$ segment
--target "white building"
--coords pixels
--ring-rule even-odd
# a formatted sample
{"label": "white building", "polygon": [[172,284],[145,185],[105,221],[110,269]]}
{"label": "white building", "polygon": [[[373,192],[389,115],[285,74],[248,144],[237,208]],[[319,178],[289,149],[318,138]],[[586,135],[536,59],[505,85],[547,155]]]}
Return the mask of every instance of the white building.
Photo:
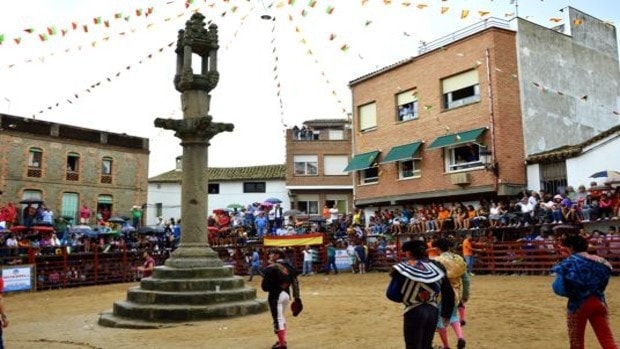
{"label": "white building", "polygon": [[[282,165],[269,165],[245,167],[217,168],[208,168],[208,215],[215,209],[222,209],[234,204],[246,206],[251,203],[262,202],[269,198],[276,198],[282,201],[280,205],[284,211],[290,209],[290,201],[285,181],[286,167],[283,163]],[[148,179],[148,201],[146,215],[146,224],[156,224],[159,216],[165,219],[173,218],[176,220],[181,218],[181,179],[182,175],[181,158],[178,157],[175,169]]]}

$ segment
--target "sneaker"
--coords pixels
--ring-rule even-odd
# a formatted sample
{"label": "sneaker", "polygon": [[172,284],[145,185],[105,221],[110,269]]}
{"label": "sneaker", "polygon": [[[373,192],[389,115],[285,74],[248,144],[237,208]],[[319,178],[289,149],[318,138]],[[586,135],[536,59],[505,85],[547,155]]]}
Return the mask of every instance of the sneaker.
{"label": "sneaker", "polygon": [[466,346],[466,342],[463,338],[459,338],[457,344],[457,348],[460,349],[464,349]]}
{"label": "sneaker", "polygon": [[563,221],[559,220],[561,221],[558,221],[558,224],[563,224]]}

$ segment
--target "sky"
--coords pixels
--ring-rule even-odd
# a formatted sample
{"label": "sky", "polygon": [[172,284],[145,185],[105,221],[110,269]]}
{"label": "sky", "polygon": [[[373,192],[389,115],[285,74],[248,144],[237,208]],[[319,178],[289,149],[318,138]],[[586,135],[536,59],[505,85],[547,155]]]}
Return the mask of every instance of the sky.
{"label": "sky", "polygon": [[[174,49],[178,32],[196,9],[219,27],[218,69],[221,79],[212,94],[210,114],[216,122],[234,123],[234,132],[216,134],[209,149],[209,167],[236,167],[285,163],[284,130],[311,119],[346,118],[351,114],[351,96],[348,84],[353,79],[417,54],[420,43],[432,41],[490,17],[509,20],[517,16],[547,27],[563,24],[560,9],[570,6],[615,25],[620,24],[620,8],[616,0],[419,0],[261,0],[132,0],[2,0],[0,7],[0,112],[13,115],[148,138],[150,144],[149,177],[174,169],[176,157],[182,154],[182,149],[172,131],[154,128],[154,118],[182,118],[180,95],[173,86],[176,60]],[[263,14],[271,16],[271,20],[262,19]]]}

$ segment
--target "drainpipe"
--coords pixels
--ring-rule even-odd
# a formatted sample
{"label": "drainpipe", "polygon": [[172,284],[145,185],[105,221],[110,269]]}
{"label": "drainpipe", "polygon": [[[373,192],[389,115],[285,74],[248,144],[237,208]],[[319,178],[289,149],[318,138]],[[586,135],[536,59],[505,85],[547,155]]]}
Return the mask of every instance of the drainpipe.
{"label": "drainpipe", "polygon": [[498,174],[496,166],[498,166],[496,159],[496,146],[495,127],[495,123],[494,106],[491,70],[490,61],[490,52],[489,48],[486,48],[485,53],[485,57],[487,72],[488,91],[489,101],[489,119],[490,123],[491,145],[491,162],[493,167],[494,183],[493,187],[496,195],[497,195],[499,185],[499,181]]}

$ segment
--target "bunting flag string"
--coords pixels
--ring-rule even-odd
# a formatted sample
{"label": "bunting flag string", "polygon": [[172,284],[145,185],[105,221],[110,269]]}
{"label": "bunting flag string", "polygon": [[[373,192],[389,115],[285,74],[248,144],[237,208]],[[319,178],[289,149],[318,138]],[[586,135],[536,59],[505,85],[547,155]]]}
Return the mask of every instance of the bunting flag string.
{"label": "bunting flag string", "polygon": [[[74,93],[73,96],[71,96],[55,103],[50,104],[47,108],[41,110],[37,113],[32,113],[32,118],[35,119],[37,114],[41,115],[49,110],[52,110],[66,104],[72,104],[79,99],[83,92],[90,94],[104,82],[103,79],[92,84],[88,87],[79,92]],[[161,47],[155,51],[148,54],[142,59],[138,61],[138,64],[142,64],[145,59],[152,59],[154,55],[159,54],[163,52],[167,49],[174,46],[175,42],[171,41],[166,45]],[[117,78],[121,76],[122,70],[120,70],[115,73],[104,78],[106,82],[111,83]],[[132,69],[133,65],[128,65],[123,69],[128,71]]]}
{"label": "bunting flag string", "polygon": [[[534,81],[530,83],[543,94],[555,94],[562,97],[566,97],[574,99],[576,102],[587,103],[593,103],[589,96],[588,92],[584,92],[578,95],[570,94],[564,91],[546,86],[542,83]],[[610,113],[617,116],[620,116],[620,111],[614,107],[609,107],[611,106],[601,104],[595,107],[605,110],[609,110]]]}
{"label": "bunting flag string", "polygon": [[273,73],[274,83],[276,87],[276,93],[279,103],[280,121],[283,128],[286,129],[284,126],[284,106],[282,96],[282,82],[279,75],[279,58],[277,49],[276,28],[276,17],[270,19],[272,23],[271,36],[271,49],[273,60],[274,67],[273,68]]}
{"label": "bunting flag string", "polygon": [[[347,109],[344,104],[342,100],[336,91],[337,91],[334,85],[328,77],[323,68],[321,64],[316,56],[310,47],[306,52],[306,54],[311,56],[314,58],[313,61],[319,69],[321,75],[325,78],[325,82],[328,87],[332,89],[332,94],[336,100],[337,104],[341,106],[341,110],[344,115],[348,117]],[[295,29],[295,33],[300,37],[300,42],[305,45],[309,46],[308,41],[302,32],[300,25],[294,19],[293,15],[289,15],[289,20],[293,25]]]}
{"label": "bunting flag string", "polygon": [[[89,28],[89,24],[98,25],[103,25],[104,28],[111,28],[111,22],[110,18],[115,21],[122,21],[129,22],[133,18],[131,14],[126,15],[122,12],[114,12],[109,19],[108,17],[97,16],[89,20],[73,21],[66,25],[48,25],[40,29],[36,29],[33,27],[28,27],[20,31],[32,35],[30,35],[23,37],[16,33],[11,36],[13,40],[9,41],[17,45],[21,44],[24,39],[28,40],[33,37],[32,34],[37,33],[37,36],[41,42],[45,42],[53,37],[64,37],[75,31],[82,31],[88,34]],[[135,13],[135,17],[141,17],[146,19],[155,12],[155,7],[149,7],[147,8],[137,8],[130,13]],[[7,37],[7,33],[1,33],[0,37],[5,38]],[[58,32],[57,28],[61,28],[61,34],[63,35],[58,36]],[[170,5],[174,3],[174,1],[169,1],[164,5]],[[0,42],[0,48],[1,48],[4,40],[3,38]]]}
{"label": "bunting flag string", "polygon": [[[115,37],[119,37],[124,38],[131,34],[138,32],[138,28],[132,27],[127,30],[120,31],[113,37],[107,35],[93,40],[88,43],[82,43],[75,46],[66,48],[61,51],[50,52],[46,55],[33,58],[26,59],[19,63],[16,62],[8,64],[4,66],[0,66],[0,70],[14,68],[23,63],[24,64],[33,63],[38,61],[43,62],[48,58],[60,55],[61,54],[69,54],[76,51],[81,51],[87,47],[97,48],[101,42],[108,42]],[[173,17],[165,17],[162,22],[167,22],[176,19],[183,18],[186,16],[186,12],[181,12]],[[162,23],[149,22],[144,27],[144,29],[148,30]]]}
{"label": "bunting flag string", "polygon": [[[248,17],[254,13],[256,6],[252,5],[248,12],[240,18],[240,21],[237,27],[232,36],[227,42],[224,46],[227,51],[234,40],[236,39],[240,31],[244,26]],[[232,13],[236,12],[237,8],[235,5],[235,10],[230,9]]]}

